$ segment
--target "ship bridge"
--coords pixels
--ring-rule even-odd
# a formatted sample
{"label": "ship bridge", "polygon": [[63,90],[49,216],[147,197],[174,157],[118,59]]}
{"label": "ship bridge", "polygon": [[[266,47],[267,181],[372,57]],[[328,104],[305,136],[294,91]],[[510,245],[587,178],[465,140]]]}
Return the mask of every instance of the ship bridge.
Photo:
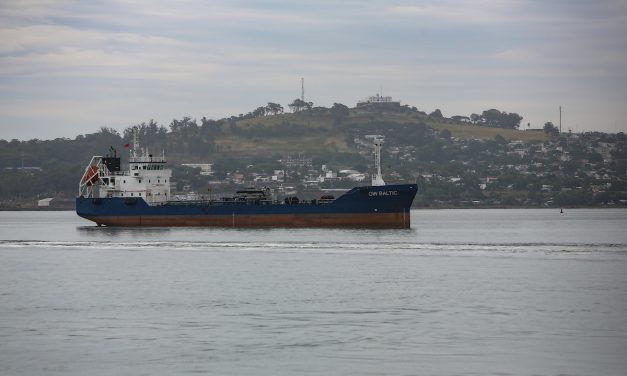
{"label": "ship bridge", "polygon": [[128,170],[121,170],[120,165],[120,158],[115,155],[112,157],[94,156],[85,170],[79,186],[79,196],[85,197],[102,198],[122,197],[127,198],[142,198],[150,205],[161,204],[166,202],[171,198],[170,187],[171,170],[165,168],[166,161],[165,156],[155,157],[146,150],[141,148],[135,135],[133,145],[130,154]]}

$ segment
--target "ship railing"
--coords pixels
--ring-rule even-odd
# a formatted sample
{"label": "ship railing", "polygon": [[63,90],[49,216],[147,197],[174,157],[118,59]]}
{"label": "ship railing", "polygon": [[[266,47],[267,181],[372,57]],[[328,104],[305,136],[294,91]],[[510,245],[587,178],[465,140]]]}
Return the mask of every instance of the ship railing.
{"label": "ship railing", "polygon": [[115,171],[110,173],[111,176],[130,176],[130,172],[128,171]]}
{"label": "ship railing", "polygon": [[166,159],[164,157],[146,156],[139,156],[135,157],[131,157],[129,160],[130,163],[167,163]]}
{"label": "ship railing", "polygon": [[204,199],[198,200],[171,200],[167,201],[150,203],[151,206],[162,205],[185,206],[252,206],[275,205],[303,206],[316,205],[323,205],[332,203],[336,200],[301,200],[297,203],[286,203],[280,200],[236,200],[225,198],[221,199],[215,200],[208,200]]}

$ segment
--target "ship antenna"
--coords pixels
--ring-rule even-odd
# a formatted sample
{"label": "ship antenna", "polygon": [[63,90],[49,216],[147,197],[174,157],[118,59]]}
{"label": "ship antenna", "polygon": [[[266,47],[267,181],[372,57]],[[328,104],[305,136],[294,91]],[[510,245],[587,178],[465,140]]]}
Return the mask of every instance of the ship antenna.
{"label": "ship antenna", "polygon": [[375,136],[373,139],[375,150],[375,160],[376,176],[372,180],[372,186],[381,186],[386,185],[382,177],[381,170],[380,155],[381,151],[381,147],[384,140],[383,136]]}
{"label": "ship antenna", "polygon": [[137,150],[141,150],[139,148],[139,143],[137,134],[138,132],[136,128],[135,131],[133,133],[133,146],[131,154],[132,158],[136,158],[137,156]]}
{"label": "ship antenna", "polygon": [[304,77],[301,77],[301,101],[305,102],[305,98],[304,81]]}

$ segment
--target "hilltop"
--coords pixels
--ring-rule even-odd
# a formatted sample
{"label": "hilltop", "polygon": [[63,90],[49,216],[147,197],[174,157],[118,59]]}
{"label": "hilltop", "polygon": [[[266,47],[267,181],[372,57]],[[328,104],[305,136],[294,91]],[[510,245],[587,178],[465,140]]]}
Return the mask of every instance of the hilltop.
{"label": "hilltop", "polygon": [[339,121],[335,118],[329,109],[313,108],[312,110],[240,119],[232,118],[227,121],[234,126],[229,128],[229,132],[216,137],[216,141],[229,150],[247,154],[267,153],[268,150],[280,150],[284,152],[292,152],[305,151],[318,153],[320,149],[343,152],[355,151],[350,147],[351,141],[346,139],[363,128],[383,134],[394,132],[401,128],[413,125],[420,126],[425,125],[437,131],[448,130],[452,137],[461,139],[494,140],[498,134],[506,140],[547,141],[547,135],[543,132],[526,131],[482,126],[458,121],[448,118],[430,116],[424,113],[399,108],[398,110],[379,110],[352,108],[348,110],[348,114]]}

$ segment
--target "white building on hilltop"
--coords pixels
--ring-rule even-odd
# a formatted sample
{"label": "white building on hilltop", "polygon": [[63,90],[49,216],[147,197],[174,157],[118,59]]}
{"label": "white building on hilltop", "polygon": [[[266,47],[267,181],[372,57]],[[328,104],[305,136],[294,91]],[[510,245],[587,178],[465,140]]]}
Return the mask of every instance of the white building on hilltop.
{"label": "white building on hilltop", "polygon": [[379,94],[374,95],[376,96],[371,96],[367,98],[361,100],[357,102],[357,107],[384,107],[391,108],[400,107],[400,101],[394,101],[391,96],[383,96]]}

